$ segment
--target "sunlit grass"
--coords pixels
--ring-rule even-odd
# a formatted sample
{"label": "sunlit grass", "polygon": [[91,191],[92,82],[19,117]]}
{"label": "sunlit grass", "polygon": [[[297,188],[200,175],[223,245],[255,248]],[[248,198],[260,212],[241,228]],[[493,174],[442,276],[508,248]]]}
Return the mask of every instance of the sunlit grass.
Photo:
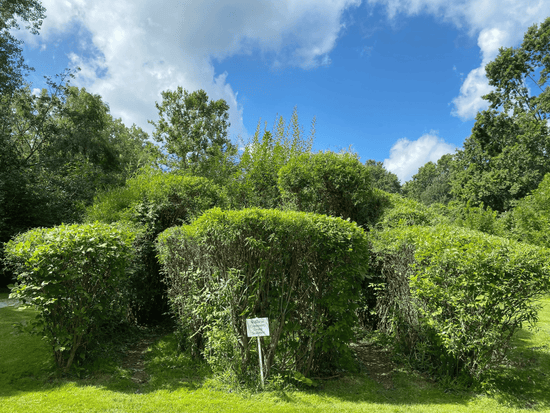
{"label": "sunlit grass", "polygon": [[477,392],[430,381],[421,375],[402,368],[393,376],[394,388],[387,390],[364,374],[351,374],[336,380],[322,381],[320,386],[313,390],[301,390],[272,386],[263,392],[252,389],[237,392],[212,380],[207,366],[177,352],[174,337],[167,334],[147,349],[145,357],[149,379],[145,384],[132,382],[132,371],[125,369],[117,358],[104,359],[81,378],[59,377],[54,373],[51,353],[45,344],[36,337],[10,334],[12,323],[29,320],[33,315],[33,311],[9,307],[0,309],[0,412],[260,412],[456,412],[518,412],[528,408],[538,411],[550,411],[550,297],[542,301],[543,305],[537,331],[522,330],[515,338],[514,348],[506,365],[496,372],[485,385],[485,392]]}

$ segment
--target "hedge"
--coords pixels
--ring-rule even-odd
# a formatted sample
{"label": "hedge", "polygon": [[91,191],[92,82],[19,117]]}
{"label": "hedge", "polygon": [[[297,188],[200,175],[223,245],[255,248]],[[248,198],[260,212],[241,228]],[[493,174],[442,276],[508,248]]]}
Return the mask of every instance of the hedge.
{"label": "hedge", "polygon": [[108,223],[119,220],[142,225],[144,229],[135,240],[134,249],[136,253],[132,265],[132,274],[127,285],[130,293],[130,308],[132,317],[137,324],[154,324],[162,320],[168,309],[165,286],[161,281],[160,266],[156,257],[154,243],[158,234],[169,227],[189,223],[209,208],[226,205],[227,199],[222,190],[208,179],[189,175],[180,175],[152,170],[145,170],[128,181],[125,187],[112,190],[98,196],[93,206],[89,208],[87,218]]}
{"label": "hedge", "polygon": [[444,373],[457,374],[465,372],[472,376],[478,376],[499,363],[505,355],[513,335],[518,329],[527,324],[533,325],[537,318],[536,299],[550,290],[550,250],[529,245],[467,229],[441,225],[434,227],[416,226],[395,228],[376,234],[373,248],[374,262],[385,282],[386,292],[379,297],[378,310],[381,327],[396,334],[401,349],[413,355],[427,367]]}
{"label": "hedge", "polygon": [[160,234],[158,242],[159,255],[166,278],[171,307],[179,325],[182,346],[204,355],[216,371],[225,372],[230,371],[240,377],[249,372],[251,364],[258,365],[251,356],[255,351],[255,343],[247,337],[245,319],[257,317],[269,317],[271,336],[264,340],[264,357],[266,376],[274,370],[278,372],[297,372],[307,375],[341,363],[350,355],[347,344],[352,337],[352,329],[358,320],[355,313],[360,293],[358,286],[367,275],[368,243],[366,233],[354,223],[337,218],[310,213],[255,209],[232,211],[212,209],[188,226],[174,227]]}
{"label": "hedge", "polygon": [[51,345],[58,367],[67,372],[77,357],[83,359],[95,343],[94,338],[106,324],[123,320],[127,310],[125,291],[126,271],[132,252],[132,243],[136,234],[131,228],[96,223],[81,225],[63,225],[49,229],[40,228],[31,230],[18,236],[6,244],[6,262],[17,275],[17,282],[12,288],[10,296],[38,308],[38,316],[30,331],[42,336]]}

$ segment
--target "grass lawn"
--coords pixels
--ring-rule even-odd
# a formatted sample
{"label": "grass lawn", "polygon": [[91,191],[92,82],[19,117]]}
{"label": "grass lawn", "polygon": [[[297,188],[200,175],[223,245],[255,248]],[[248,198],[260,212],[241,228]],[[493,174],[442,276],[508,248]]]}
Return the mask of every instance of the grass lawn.
{"label": "grass lawn", "polygon": [[158,337],[144,336],[134,352],[129,352],[124,359],[119,357],[99,357],[90,370],[81,372],[82,377],[62,378],[55,373],[52,356],[45,343],[35,337],[11,334],[13,323],[29,320],[34,314],[32,310],[10,307],[0,308],[0,412],[284,412],[507,412],[531,410],[550,412],[550,297],[541,301],[543,305],[537,331],[522,330],[516,336],[513,350],[507,363],[492,377],[483,394],[475,393],[449,384],[435,383],[398,365],[392,374],[392,386],[385,386],[371,379],[368,371],[325,381],[315,390],[277,390],[236,392],[213,382],[205,365],[195,363],[177,352],[174,338],[171,334]]}

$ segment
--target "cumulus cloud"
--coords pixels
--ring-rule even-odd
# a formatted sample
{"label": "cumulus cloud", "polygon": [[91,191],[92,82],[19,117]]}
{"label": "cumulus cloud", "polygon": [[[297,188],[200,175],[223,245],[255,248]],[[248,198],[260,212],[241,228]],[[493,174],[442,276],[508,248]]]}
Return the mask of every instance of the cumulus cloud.
{"label": "cumulus cloud", "polygon": [[69,57],[72,64],[82,69],[74,83],[102,96],[110,105],[112,113],[128,124],[135,123],[147,129],[146,119],[156,120],[157,113],[153,103],[160,100],[160,92],[181,86],[188,90],[204,89],[211,99],[225,99],[230,106],[231,135],[247,134],[242,122],[243,110],[230,83],[231,73],[216,73],[212,61],[240,54],[247,54],[258,51],[268,57],[276,67],[295,66],[306,69],[330,64],[329,53],[334,47],[343,27],[342,16],[346,9],[360,4],[360,0],[277,0],[260,2],[256,0],[168,0],[160,3],[152,0],[41,0],[48,12],[39,37],[24,39],[32,43],[45,43],[62,37],[76,28],[83,53],[73,52]]}
{"label": "cumulus cloud", "polygon": [[536,23],[541,23],[550,13],[550,3],[546,0],[395,0],[367,0],[370,5],[378,4],[385,6],[388,17],[392,20],[401,14],[411,16],[423,13],[430,14],[444,22],[450,22],[458,28],[465,30],[469,35],[477,37],[481,61],[480,66],[471,70],[464,81],[458,96],[453,101],[453,106],[452,114],[464,120],[472,119],[478,111],[486,108],[488,104],[480,98],[491,90],[485,75],[485,65],[495,58],[500,47],[511,47],[520,44],[524,34],[528,27]]}
{"label": "cumulus cloud", "polygon": [[456,149],[454,145],[447,143],[441,138],[437,136],[437,132],[433,131],[422,136],[415,141],[411,141],[406,138],[400,139],[394,144],[390,150],[390,157],[384,160],[384,165],[387,170],[396,174],[402,183],[408,181],[418,170],[418,169],[429,161],[436,162],[444,155],[449,153],[453,153]]}

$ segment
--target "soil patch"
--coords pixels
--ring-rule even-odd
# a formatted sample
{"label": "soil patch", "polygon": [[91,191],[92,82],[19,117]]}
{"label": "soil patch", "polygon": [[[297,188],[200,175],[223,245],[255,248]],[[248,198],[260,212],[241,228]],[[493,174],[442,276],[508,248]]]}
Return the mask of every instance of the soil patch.
{"label": "soil patch", "polygon": [[370,343],[361,343],[353,346],[352,349],[357,358],[361,363],[363,367],[371,378],[380,384],[387,390],[394,387],[392,378],[394,367],[391,361],[391,356],[389,351],[374,344]]}
{"label": "soil patch", "polygon": [[145,370],[145,364],[144,357],[147,350],[157,339],[158,337],[154,336],[140,339],[137,344],[136,344],[126,351],[126,355],[122,363],[122,368],[128,370],[132,371],[132,375],[131,380],[137,384],[143,384],[149,381],[149,376]]}

